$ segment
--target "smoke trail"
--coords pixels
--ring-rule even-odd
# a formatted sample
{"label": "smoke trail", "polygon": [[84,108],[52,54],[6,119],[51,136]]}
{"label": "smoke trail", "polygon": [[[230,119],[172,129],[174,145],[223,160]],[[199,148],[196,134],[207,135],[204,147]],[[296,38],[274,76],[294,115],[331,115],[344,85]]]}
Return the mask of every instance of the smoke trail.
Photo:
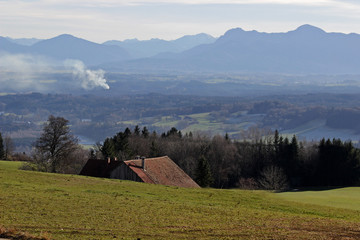
{"label": "smoke trail", "polygon": [[91,70],[87,69],[85,65],[82,61],[78,60],[69,59],[64,62],[65,67],[72,70],[73,76],[79,80],[81,81],[81,85],[84,89],[88,90],[92,89],[96,87],[101,87],[105,89],[110,89],[109,84],[108,86],[107,81],[104,76],[105,72],[105,71],[101,69],[97,70]]}

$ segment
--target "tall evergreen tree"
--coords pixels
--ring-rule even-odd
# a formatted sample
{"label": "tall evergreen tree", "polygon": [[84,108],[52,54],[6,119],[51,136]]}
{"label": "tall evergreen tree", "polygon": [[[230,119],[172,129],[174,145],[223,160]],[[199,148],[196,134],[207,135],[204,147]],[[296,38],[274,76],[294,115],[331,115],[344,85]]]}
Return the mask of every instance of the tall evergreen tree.
{"label": "tall evergreen tree", "polygon": [[275,165],[278,165],[279,160],[280,156],[280,139],[278,130],[275,130],[273,144],[274,155],[274,159],[273,161]]}
{"label": "tall evergreen tree", "polygon": [[203,154],[199,159],[198,162],[196,170],[196,182],[202,187],[208,187],[212,184],[213,180],[210,168],[210,166],[207,160]]}
{"label": "tall evergreen tree", "polygon": [[101,148],[102,155],[106,158],[109,157],[115,157],[116,154],[115,147],[113,139],[109,138],[106,138]]}
{"label": "tall evergreen tree", "polygon": [[141,135],[140,134],[140,128],[137,124],[134,129],[134,134],[137,136]]}
{"label": "tall evergreen tree", "polygon": [[131,134],[131,130],[127,127],[124,132],[124,133],[128,138]]}
{"label": "tall evergreen tree", "polygon": [[299,152],[299,145],[297,139],[295,135],[293,135],[289,148],[290,152],[288,162],[289,160],[287,167],[288,167],[287,171],[288,179],[290,180],[290,184],[293,186],[299,186],[300,184],[300,171]]}
{"label": "tall evergreen tree", "polygon": [[4,159],[5,155],[4,144],[3,143],[3,139],[1,133],[0,134],[0,159]]}
{"label": "tall evergreen tree", "polygon": [[144,126],[142,131],[142,135],[145,139],[146,138],[149,136],[149,132],[146,126]]}
{"label": "tall evergreen tree", "polygon": [[230,141],[230,138],[228,133],[226,132],[225,136],[224,136],[226,141]]}
{"label": "tall evergreen tree", "polygon": [[159,151],[155,142],[156,141],[152,141],[151,143],[150,150],[150,157],[159,157]]}

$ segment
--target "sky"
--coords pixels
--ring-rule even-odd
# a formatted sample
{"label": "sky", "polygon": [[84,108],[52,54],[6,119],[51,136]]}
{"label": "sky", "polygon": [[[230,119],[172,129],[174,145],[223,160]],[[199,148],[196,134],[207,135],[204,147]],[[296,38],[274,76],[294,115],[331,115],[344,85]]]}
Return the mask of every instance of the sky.
{"label": "sky", "polygon": [[157,38],[169,40],[175,39],[185,35],[191,35],[201,33],[206,33],[216,37],[223,35],[229,29],[239,27],[245,30],[256,30],[262,32],[285,32],[296,29],[300,25],[309,24],[319,27],[328,32],[360,33],[360,1],[356,0],[231,0],[142,0],[135,1],[124,0],[0,0],[0,35],[15,38],[36,38],[47,39],[65,33],[99,43],[109,40],[120,40],[136,38],[142,40]]}

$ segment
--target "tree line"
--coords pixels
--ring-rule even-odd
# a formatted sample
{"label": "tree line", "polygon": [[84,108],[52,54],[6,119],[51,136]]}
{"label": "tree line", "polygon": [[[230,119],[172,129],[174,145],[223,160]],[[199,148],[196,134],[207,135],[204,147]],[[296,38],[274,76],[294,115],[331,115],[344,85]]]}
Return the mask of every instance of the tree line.
{"label": "tree line", "polygon": [[281,136],[277,130],[273,134],[256,129],[249,129],[244,139],[237,141],[231,140],[228,135],[210,137],[205,135],[188,133],[184,134],[175,128],[161,134],[154,132],[150,133],[146,127],[140,129],[137,125],[133,131],[128,128],[105,140],[102,145],[98,145],[97,150],[93,151],[93,157],[115,157],[121,160],[131,159],[138,155],[149,157],[155,157],[167,155],[176,162],[179,166],[202,186],[209,186],[217,188],[230,188],[237,187],[253,189],[275,189],[279,190],[293,188],[311,186],[348,186],[360,184],[360,150],[354,147],[351,142],[344,142],[339,139],[323,139],[319,142],[313,142],[299,141],[294,135],[290,138]]}
{"label": "tree line", "polygon": [[[32,155],[32,162],[35,170],[62,173],[78,173],[89,157],[98,159],[115,158],[121,161],[135,158],[139,155],[149,158],[167,155],[203,187],[226,188],[233,188],[281,190],[310,186],[351,186],[360,184],[360,150],[354,147],[351,142],[344,142],[339,139],[323,139],[319,142],[313,142],[299,141],[294,135],[290,138],[281,136],[278,131],[272,132],[257,128],[250,128],[243,132],[243,138],[237,141],[230,139],[229,135],[222,136],[218,135],[211,137],[198,133],[183,133],[174,127],[168,131],[159,134],[155,131],[150,132],[147,127],[141,128],[137,126],[133,129],[127,128],[104,140],[102,144],[98,143],[89,153],[80,147],[76,138],[72,134],[67,120],[61,117],[49,116],[48,120],[44,125],[42,134],[34,144],[34,151]],[[2,142],[0,137],[0,154],[2,154],[1,147]]]}

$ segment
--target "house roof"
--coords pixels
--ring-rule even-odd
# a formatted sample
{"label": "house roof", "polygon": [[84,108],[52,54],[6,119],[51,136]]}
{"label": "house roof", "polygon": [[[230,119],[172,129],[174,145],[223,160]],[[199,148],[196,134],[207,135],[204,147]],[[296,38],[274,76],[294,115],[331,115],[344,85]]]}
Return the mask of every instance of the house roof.
{"label": "house roof", "polygon": [[82,169],[80,173],[78,174],[87,176],[100,177],[109,178],[111,173],[115,168],[121,164],[121,161],[109,160],[89,159]]}
{"label": "house roof", "polygon": [[124,161],[125,164],[141,178],[143,182],[148,183],[158,184],[165,185],[183,187],[190,187],[197,188],[200,186],[194,181],[175,163],[167,156],[163,156],[165,157],[149,158],[145,159],[145,171],[142,167],[142,160],[140,159]]}

